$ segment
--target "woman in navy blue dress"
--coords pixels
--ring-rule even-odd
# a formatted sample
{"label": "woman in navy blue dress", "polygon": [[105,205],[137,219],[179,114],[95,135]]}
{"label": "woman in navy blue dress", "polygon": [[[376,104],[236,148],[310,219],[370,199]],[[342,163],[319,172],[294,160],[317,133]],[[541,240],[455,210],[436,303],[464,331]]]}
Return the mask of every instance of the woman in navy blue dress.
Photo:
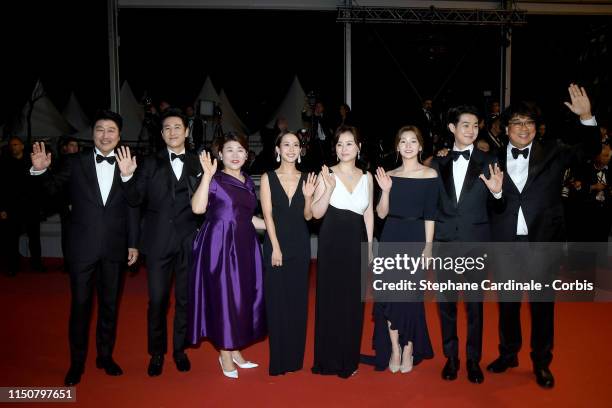
{"label": "woman in navy blue dress", "polygon": [[[401,166],[387,173],[379,167],[375,177],[382,191],[376,210],[379,217],[386,219],[380,242],[411,242],[420,248],[416,243],[423,243],[423,255],[428,255],[434,234],[434,222],[437,205],[437,175],[436,171],[419,163],[419,157],[423,148],[423,140],[419,129],[413,126],[405,126],[399,130],[395,142],[396,149],[402,160]],[[375,364],[377,370],[384,370],[388,367],[392,373],[399,371],[403,373],[411,371],[414,364],[433,357],[433,353],[427,327],[423,302],[419,298],[409,302],[376,302],[373,309],[375,325],[373,344],[376,351]],[[421,256],[421,251],[410,256]]]}

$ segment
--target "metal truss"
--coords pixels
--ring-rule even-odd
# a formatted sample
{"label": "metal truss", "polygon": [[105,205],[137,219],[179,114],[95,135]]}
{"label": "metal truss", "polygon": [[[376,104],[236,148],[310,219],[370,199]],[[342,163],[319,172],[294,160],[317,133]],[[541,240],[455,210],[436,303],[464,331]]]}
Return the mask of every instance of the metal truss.
{"label": "metal truss", "polygon": [[426,8],[402,8],[380,7],[348,6],[338,6],[337,23],[361,23],[428,24],[469,25],[508,26],[525,25],[527,12],[516,9],[451,9],[437,8],[433,6]]}

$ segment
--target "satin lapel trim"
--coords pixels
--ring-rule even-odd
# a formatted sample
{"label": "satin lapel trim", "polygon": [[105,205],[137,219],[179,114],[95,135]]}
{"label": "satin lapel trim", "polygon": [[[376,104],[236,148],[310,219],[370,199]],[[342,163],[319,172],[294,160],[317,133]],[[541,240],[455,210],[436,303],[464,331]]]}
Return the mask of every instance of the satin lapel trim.
{"label": "satin lapel trim", "polygon": [[113,180],[112,184],[111,189],[107,198],[106,205],[108,205],[111,201],[119,188],[119,183],[121,182],[120,177],[120,171],[117,164],[115,164],[115,167],[113,175]]}
{"label": "satin lapel trim", "polygon": [[175,188],[176,178],[174,174],[167,150],[166,148],[158,153],[157,158],[157,165],[158,169],[163,175],[166,179],[166,184],[168,191],[171,195],[173,200],[175,199]]}
{"label": "satin lapel trim", "polygon": [[90,191],[91,192],[93,201],[97,202],[100,206],[104,206],[102,199],[95,166],[95,159],[93,156],[93,151],[89,151],[81,154],[81,164],[83,168],[83,171],[88,181],[89,186],[91,186]]}
{"label": "satin lapel trim", "polygon": [[504,173],[504,178],[502,184],[502,191],[509,189],[515,190],[516,194],[520,194],[517,187],[510,176],[507,170],[507,148],[503,148],[499,153],[498,156],[498,164],[500,168]]}
{"label": "satin lapel trim", "polygon": [[456,194],[453,181],[453,174],[452,167],[453,160],[447,156],[445,161],[440,161],[440,168],[442,180],[447,194],[452,201],[454,206],[457,207],[457,201]]}
{"label": "satin lapel trim", "polygon": [[482,161],[480,160],[479,153],[475,147],[468,163],[468,167],[466,173],[462,187],[461,194],[459,198],[458,207],[463,200],[463,199],[473,186],[476,180],[478,180],[481,173],[482,165]]}
{"label": "satin lapel trim", "polygon": [[545,159],[545,151],[541,145],[541,144],[534,141],[532,144],[532,149],[531,153],[529,157],[528,176],[523,191],[525,191],[530,185],[538,174]]}

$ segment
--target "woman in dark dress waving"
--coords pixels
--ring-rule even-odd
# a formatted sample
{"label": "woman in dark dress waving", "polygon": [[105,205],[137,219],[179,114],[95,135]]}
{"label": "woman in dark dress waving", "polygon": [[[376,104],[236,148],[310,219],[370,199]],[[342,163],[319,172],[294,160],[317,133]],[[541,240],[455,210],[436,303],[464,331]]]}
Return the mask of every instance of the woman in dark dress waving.
{"label": "woman in dark dress waving", "polygon": [[[387,173],[382,168],[378,169],[375,177],[382,191],[376,210],[379,217],[386,220],[380,242],[406,242],[423,243],[423,255],[429,255],[434,233],[434,222],[437,205],[437,175],[436,171],[419,163],[419,157],[423,148],[423,139],[418,128],[413,126],[404,126],[398,132],[395,142],[396,149],[402,160],[401,166]],[[424,359],[433,358],[433,353],[426,323],[424,306],[420,298],[410,302],[376,302],[373,310],[375,325],[373,342],[376,352],[375,365],[378,370],[388,369],[393,373],[400,371],[404,373],[411,371],[413,366]],[[422,255],[420,251],[409,255],[418,257]]]}
{"label": "woman in dark dress waving", "polygon": [[316,178],[314,174],[301,173],[295,166],[300,160],[301,143],[296,134],[287,132],[278,136],[276,143],[276,160],[281,163],[279,168],[262,175],[260,192],[262,209],[266,226],[266,235],[264,243],[264,289],[268,327],[270,355],[269,374],[273,376],[299,370],[303,367],[307,319],[308,293],[308,273],[310,261],[310,236],[306,221],[312,218],[311,207]]}

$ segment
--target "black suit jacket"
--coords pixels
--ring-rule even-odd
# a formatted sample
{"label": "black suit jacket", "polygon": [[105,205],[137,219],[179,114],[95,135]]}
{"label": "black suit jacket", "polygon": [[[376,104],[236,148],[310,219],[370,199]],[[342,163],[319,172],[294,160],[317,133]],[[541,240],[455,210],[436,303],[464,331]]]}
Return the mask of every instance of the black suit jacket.
{"label": "black suit jacket", "polygon": [[471,242],[481,242],[490,240],[490,230],[488,212],[488,206],[491,200],[495,200],[483,181],[479,179],[480,173],[488,177],[489,173],[488,165],[494,162],[494,157],[479,150],[474,147],[470,158],[459,201],[457,202],[453,176],[453,159],[451,153],[444,157],[436,157],[432,162],[432,167],[438,171],[439,198],[436,219],[435,240],[442,242],[454,241]]}
{"label": "black suit jacket", "polygon": [[71,209],[68,222],[66,257],[71,262],[94,262],[101,259],[117,262],[127,262],[127,248],[137,248],[139,209],[130,206],[121,182],[118,166],[116,164],[113,182],[106,204],[103,204],[96,173],[94,153],[92,149],[69,156],[56,170],[51,169],[36,177],[48,194],[52,195],[66,193]]}
{"label": "black suit jacket", "polygon": [[142,240],[139,246],[144,254],[164,254],[170,244],[171,233],[177,237],[179,242],[188,235],[192,234],[198,229],[200,218],[192,212],[190,200],[196,188],[202,173],[202,169],[197,154],[190,152],[186,153],[181,179],[186,182],[189,196],[178,200],[175,194],[175,187],[178,182],[174,174],[169,157],[168,151],[165,147],[155,155],[147,157],[131,179],[125,183],[131,205],[142,205],[143,217],[143,223]]}
{"label": "black suit jacket", "polygon": [[578,130],[582,135],[583,143],[572,147],[558,140],[533,141],[529,159],[528,178],[521,193],[507,172],[506,165],[507,149],[500,150],[498,158],[500,165],[504,172],[503,191],[503,197],[491,207],[491,222],[494,241],[510,242],[514,240],[516,233],[519,207],[521,207],[528,228],[529,240],[533,242],[556,242],[565,240],[565,230],[561,191],[565,169],[586,161],[595,154],[600,146],[597,126],[581,126]]}

